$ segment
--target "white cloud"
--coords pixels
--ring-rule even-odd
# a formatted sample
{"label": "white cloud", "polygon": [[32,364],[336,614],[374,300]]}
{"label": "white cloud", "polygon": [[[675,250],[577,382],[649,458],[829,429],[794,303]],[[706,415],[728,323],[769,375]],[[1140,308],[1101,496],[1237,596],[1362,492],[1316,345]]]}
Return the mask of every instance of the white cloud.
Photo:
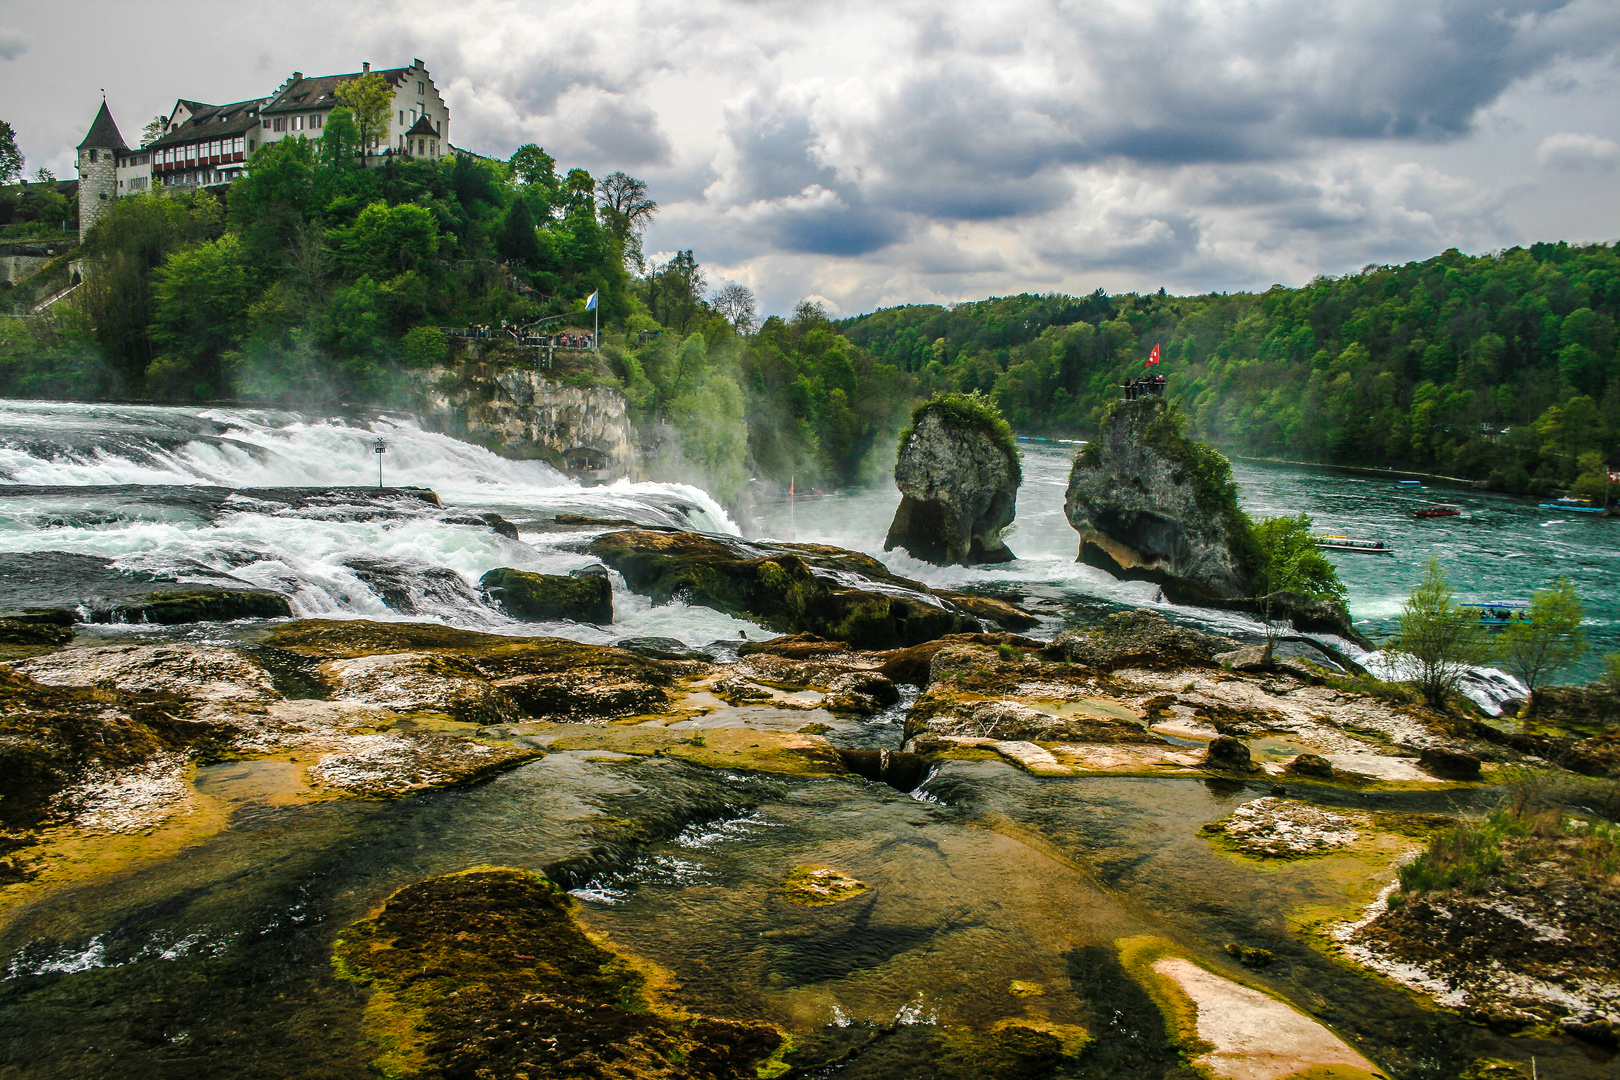
{"label": "white cloud", "polygon": [[1604,172],[1613,171],[1620,163],[1620,145],[1613,140],[1590,134],[1563,132],[1550,135],[1543,139],[1537,151],[1537,159],[1544,168],[1561,172],[1580,172],[1587,171]]}

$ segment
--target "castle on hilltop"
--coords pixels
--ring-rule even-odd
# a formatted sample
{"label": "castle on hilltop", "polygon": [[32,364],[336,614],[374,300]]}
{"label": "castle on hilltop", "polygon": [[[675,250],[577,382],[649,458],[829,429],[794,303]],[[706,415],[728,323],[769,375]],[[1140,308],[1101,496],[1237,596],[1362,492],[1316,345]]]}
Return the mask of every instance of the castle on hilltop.
{"label": "castle on hilltop", "polygon": [[[246,160],[258,146],[296,135],[319,140],[330,112],[340,104],[335,95],[338,85],[372,72],[368,61],[358,73],[308,77],[296,71],[270,95],[220,106],[181,98],[163,121],[161,135],[145,145],[131,149],[123,138],[105,100],[77,150],[80,240],[115,198],[163,188],[191,189],[230,183],[242,173]],[[367,153],[375,164],[395,156],[438,158],[449,152],[450,112],[421,59],[417,58],[410,67],[379,70],[393,90],[393,113],[386,131],[378,133]]]}

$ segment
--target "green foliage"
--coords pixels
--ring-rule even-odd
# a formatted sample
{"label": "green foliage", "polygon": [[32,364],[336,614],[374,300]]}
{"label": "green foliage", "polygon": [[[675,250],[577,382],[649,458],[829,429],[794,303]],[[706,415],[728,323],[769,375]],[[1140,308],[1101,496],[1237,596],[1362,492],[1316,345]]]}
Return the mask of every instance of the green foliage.
{"label": "green foliage", "polygon": [[439,244],[437,221],[433,214],[421,206],[410,204],[392,206],[377,200],[362,210],[352,227],[332,231],[332,241],[340,265],[356,277],[366,276],[389,277],[419,269],[438,252]]}
{"label": "green foliage", "polygon": [[1497,652],[1507,669],[1517,675],[1532,692],[1551,675],[1574,664],[1586,651],[1585,635],[1582,625],[1584,610],[1572,582],[1564,576],[1551,588],[1535,592],[1530,603],[1528,621],[1513,623],[1503,629],[1497,637]]}
{"label": "green foliage", "polygon": [[1613,245],[1538,244],[1473,258],[1452,250],[1422,262],[1370,268],[1342,278],[1321,278],[1300,289],[1273,288],[1262,294],[1014,296],[944,307],[925,305],[887,309],[841,323],[848,339],[917,377],[924,391],[980,389],[994,398],[1014,427],[1023,433],[1088,436],[1096,431],[1122,380],[1141,374],[1145,352],[1160,343],[1169,397],[1185,409],[1195,437],[1246,454],[1360,465],[1407,467],[1487,480],[1496,489],[1555,492],[1590,474],[1577,460],[1591,450],[1607,456],[1620,441],[1620,360],[1614,323],[1620,318],[1620,250]]}
{"label": "green foliage", "polygon": [[25,160],[15,141],[15,132],[10,123],[0,119],[0,185],[10,184],[22,176]]}
{"label": "green foliage", "polygon": [[449,353],[448,339],[437,327],[419,326],[408,331],[403,337],[400,352],[401,361],[408,367],[429,367],[446,362]]}
{"label": "green foliage", "polygon": [[949,391],[940,391],[914,408],[911,414],[911,426],[900,433],[896,449],[902,449],[926,413],[935,412],[949,426],[978,431],[988,436],[1008,457],[1015,485],[1021,484],[1021,459],[1012,429],[995,403],[978,391],[965,394]]}
{"label": "green foliage", "polygon": [[1522,837],[1529,833],[1529,823],[1505,809],[1497,809],[1481,822],[1463,824],[1440,833],[1417,858],[1397,868],[1402,893],[1411,896],[1426,892],[1453,888],[1472,893],[1482,891],[1491,877],[1500,871],[1504,863],[1503,840],[1509,837]]}
{"label": "green foliage", "polygon": [[1432,556],[1426,565],[1424,580],[1413,589],[1398,621],[1398,632],[1387,648],[1406,664],[1405,679],[1417,687],[1432,706],[1444,707],[1448,695],[1454,691],[1470,666],[1484,661],[1492,654],[1487,632],[1473,615],[1455,607],[1449,582],[1437,556]]}
{"label": "green foliage", "polygon": [[368,72],[355,79],[338,83],[333,95],[352,111],[355,123],[359,130],[359,144],[365,151],[374,152],[387,128],[391,116],[394,92],[386,77],[379,72]]}
{"label": "green foliage", "polygon": [[1605,685],[1616,688],[1620,688],[1620,653],[1605,654],[1603,665],[1603,671],[1598,681]]}
{"label": "green foliage", "polygon": [[1268,518],[1254,523],[1253,533],[1262,556],[1255,582],[1256,592],[1267,594],[1282,591],[1299,593],[1315,599],[1343,603],[1347,594],[1334,566],[1322,553],[1315,541],[1312,531],[1313,521],[1306,513],[1297,516]]}
{"label": "green foliage", "polygon": [[1401,897],[1445,890],[1481,893],[1495,881],[1513,873],[1516,867],[1555,858],[1568,872],[1593,882],[1606,882],[1620,869],[1620,827],[1605,822],[1568,818],[1557,810],[1504,806],[1480,821],[1464,822],[1435,836],[1423,853],[1397,870]]}
{"label": "green foliage", "polygon": [[229,234],[216,241],[211,241],[172,254],[156,272],[152,336],[161,353],[146,370],[147,379],[159,396],[177,398],[214,396],[224,389],[223,355],[242,335],[249,305],[255,296],[254,274],[237,236]]}

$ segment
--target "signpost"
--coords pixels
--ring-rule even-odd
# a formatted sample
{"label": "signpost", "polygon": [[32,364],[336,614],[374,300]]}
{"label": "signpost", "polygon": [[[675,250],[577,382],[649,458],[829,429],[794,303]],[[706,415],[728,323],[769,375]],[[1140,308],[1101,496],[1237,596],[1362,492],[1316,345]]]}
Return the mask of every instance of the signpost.
{"label": "signpost", "polygon": [[383,439],[379,436],[372,445],[373,450],[377,456],[378,470],[378,485],[379,491],[383,491],[383,460],[382,456],[386,451],[386,447]]}

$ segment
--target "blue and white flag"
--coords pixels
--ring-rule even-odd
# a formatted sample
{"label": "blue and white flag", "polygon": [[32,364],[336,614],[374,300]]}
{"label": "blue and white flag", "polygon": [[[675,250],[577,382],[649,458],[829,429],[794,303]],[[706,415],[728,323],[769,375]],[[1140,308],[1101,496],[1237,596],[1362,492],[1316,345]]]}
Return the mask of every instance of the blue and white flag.
{"label": "blue and white flag", "polygon": [[598,305],[598,292],[593,291],[587,300],[584,310],[596,310]]}

